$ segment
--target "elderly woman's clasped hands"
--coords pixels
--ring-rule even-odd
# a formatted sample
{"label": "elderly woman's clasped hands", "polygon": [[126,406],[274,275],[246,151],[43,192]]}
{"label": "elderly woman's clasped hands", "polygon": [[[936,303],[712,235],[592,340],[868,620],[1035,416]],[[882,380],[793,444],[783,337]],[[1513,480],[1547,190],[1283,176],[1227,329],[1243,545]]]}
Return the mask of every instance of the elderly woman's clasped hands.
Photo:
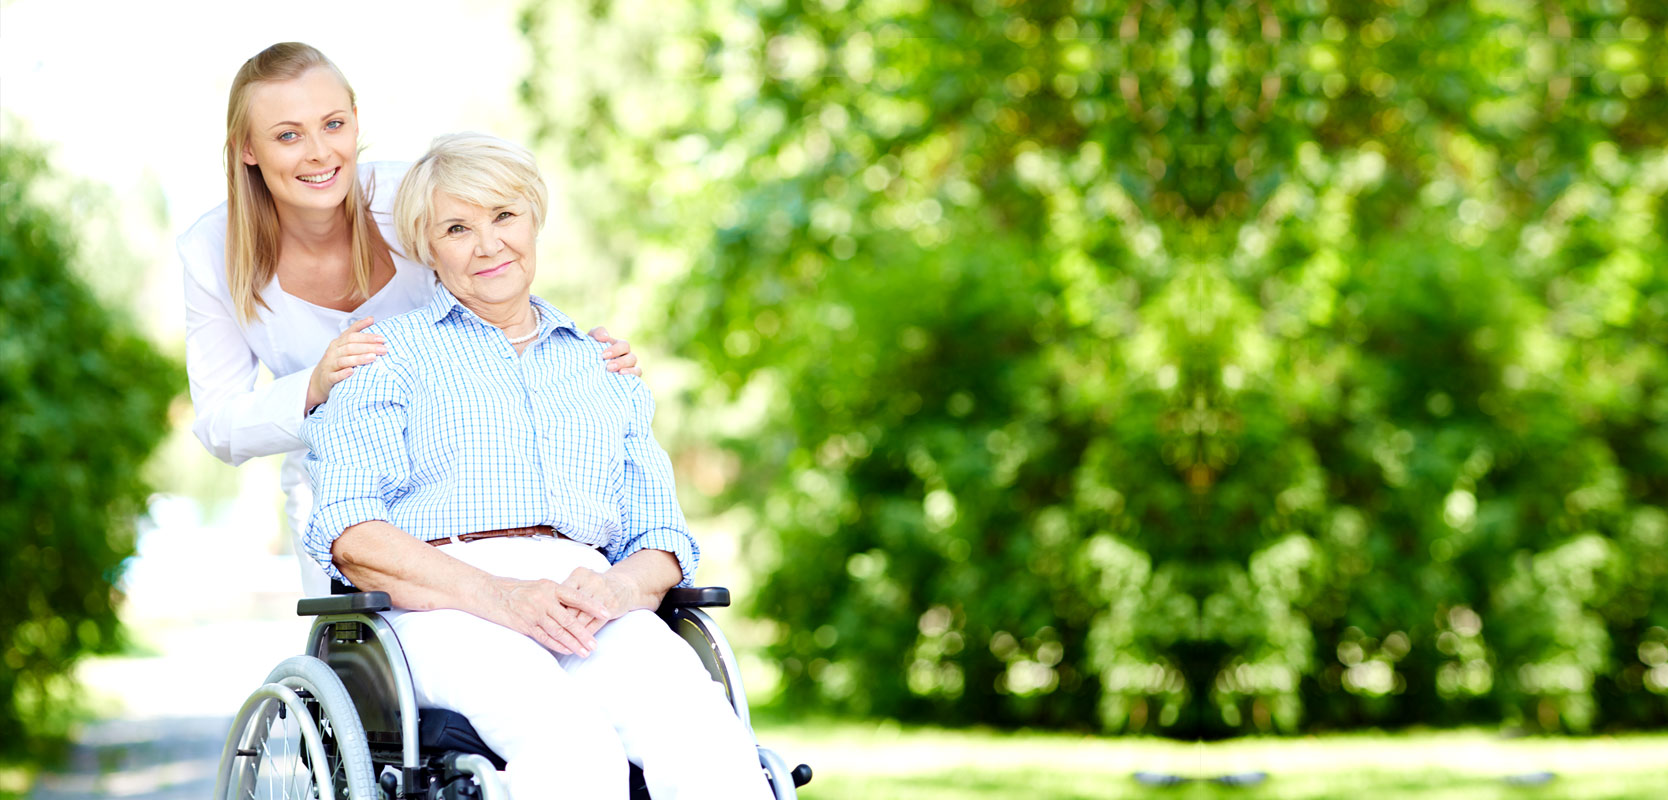
{"label": "elderly woman's clasped hands", "polygon": [[594,635],[603,625],[635,609],[653,609],[653,596],[641,587],[629,586],[624,578],[596,572],[582,566],[574,568],[567,579],[559,583],[547,579],[531,580],[504,580],[501,590],[504,618],[497,621],[532,638],[555,652],[588,657],[597,646]]}

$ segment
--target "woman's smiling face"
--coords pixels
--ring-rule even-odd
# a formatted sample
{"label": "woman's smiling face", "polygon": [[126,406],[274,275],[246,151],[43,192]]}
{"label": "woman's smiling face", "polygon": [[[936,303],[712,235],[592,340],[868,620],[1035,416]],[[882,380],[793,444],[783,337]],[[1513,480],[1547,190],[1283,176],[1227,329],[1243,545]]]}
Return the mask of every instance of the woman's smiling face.
{"label": "woman's smiling face", "polygon": [[482,307],[525,301],[535,274],[537,230],[528,201],[518,199],[503,206],[484,208],[438,192],[433,203],[433,221],[428,232],[436,272],[441,282],[462,304],[479,313]]}
{"label": "woman's smiling face", "polygon": [[358,134],[356,113],[348,89],[332,70],[316,66],[294,79],[263,83],[250,87],[247,139],[243,154],[244,164],[258,166],[276,205],[296,209],[330,209],[342,206],[356,172]]}

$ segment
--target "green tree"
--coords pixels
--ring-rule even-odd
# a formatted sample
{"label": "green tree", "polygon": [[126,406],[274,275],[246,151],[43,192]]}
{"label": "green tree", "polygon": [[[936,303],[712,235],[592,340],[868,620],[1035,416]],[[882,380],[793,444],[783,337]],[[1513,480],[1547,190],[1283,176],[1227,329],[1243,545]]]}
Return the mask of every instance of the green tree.
{"label": "green tree", "polygon": [[1668,722],[1668,511],[1668,253],[1664,252],[1665,135],[1663,13],[1646,4],[1489,2],[923,2],[693,2],[638,8],[534,4],[523,18],[537,60],[524,94],[607,258],[650,281],[666,276],[664,335],[713,377],[689,402],[742,409],[753,425],[711,428],[739,464],[725,497],[757,512],[750,554],[765,579],[753,607],[778,623],[788,702],[937,720],[1146,729],[1188,736],[1370,724],[1488,721],[1570,730]]}
{"label": "green tree", "polygon": [[7,556],[0,560],[0,580],[8,600],[0,610],[0,735],[0,761],[38,763],[60,745],[73,703],[70,671],[83,654],[110,651],[120,643],[115,588],[124,560],[133,554],[134,525],[149,492],[140,479],[140,465],[169,428],[168,407],[183,381],[182,370],[139,335],[119,313],[102,307],[71,270],[75,256],[73,218],[36,201],[30,190],[48,175],[41,153],[8,140],[0,145],[0,403],[0,529],[6,536]]}

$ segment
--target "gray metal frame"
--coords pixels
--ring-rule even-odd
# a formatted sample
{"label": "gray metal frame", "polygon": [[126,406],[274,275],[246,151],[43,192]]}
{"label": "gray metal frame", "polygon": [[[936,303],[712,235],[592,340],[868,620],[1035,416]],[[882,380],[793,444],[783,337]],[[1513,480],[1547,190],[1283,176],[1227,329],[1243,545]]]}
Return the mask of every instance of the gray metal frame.
{"label": "gray metal frame", "polygon": [[678,608],[673,613],[670,620],[676,633],[692,647],[715,680],[723,686],[734,710],[746,729],[760,756],[761,765],[769,776],[776,800],[797,800],[797,792],[790,770],[785,761],[774,751],[759,745],[751,722],[748,704],[741,680],[738,661],[725,635],[709,615],[699,608]]}
{"label": "gray metal frame", "polygon": [[743,724],[752,736],[752,727],[745,692],[742,687],[738,662],[725,636],[708,614],[697,608],[679,608],[672,615],[673,628],[695,651],[715,680],[723,686],[732,706]]}
{"label": "gray metal frame", "polygon": [[465,754],[455,758],[453,762],[458,769],[471,775],[480,787],[483,800],[497,800],[508,797],[507,791],[499,780],[499,773],[488,758],[475,754]]}
{"label": "gray metal frame", "polygon": [[386,658],[386,677],[392,681],[398,712],[401,738],[402,766],[408,769],[416,769],[420,764],[417,702],[408,663],[395,631],[386,619],[375,613],[349,613],[317,616],[309,633],[306,653],[320,659],[334,668],[332,643],[335,623],[352,622],[367,626]]}
{"label": "gray metal frame", "polygon": [[775,800],[797,800],[797,788],[794,783],[790,769],[780,755],[768,748],[758,745],[757,750],[759,754],[762,766],[770,777],[771,786],[774,793]]}

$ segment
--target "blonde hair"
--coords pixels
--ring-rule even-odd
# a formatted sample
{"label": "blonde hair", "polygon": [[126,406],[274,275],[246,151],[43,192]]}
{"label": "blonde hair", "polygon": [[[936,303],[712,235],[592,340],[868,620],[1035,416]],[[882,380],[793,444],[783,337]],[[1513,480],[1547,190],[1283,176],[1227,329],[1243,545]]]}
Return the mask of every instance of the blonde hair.
{"label": "blonde hair", "polygon": [[[258,84],[296,79],[313,68],[328,68],[347,90],[351,104],[357,105],[354,92],[338,68],[319,50],[303,43],[285,42],[272,45],[244,62],[233,80],[229,96],[225,148],[228,195],[226,265],[229,289],[240,321],[246,324],[256,315],[257,307],[271,309],[261,296],[261,290],[274,279],[280,252],[279,223],[275,203],[257,166],[244,164],[242,156],[250,141],[249,93]],[[342,210],[349,222],[354,297],[368,299],[375,266],[386,245],[369,213],[370,198],[354,174]]]}
{"label": "blonde hair", "polygon": [[482,208],[494,208],[525,200],[530,204],[536,231],[542,228],[547,197],[547,189],[531,152],[521,146],[484,134],[467,132],[436,137],[428,151],[410,169],[402,180],[396,197],[393,213],[396,233],[406,255],[433,269],[433,256],[426,230],[432,222],[434,201],[437,194],[443,194]]}

